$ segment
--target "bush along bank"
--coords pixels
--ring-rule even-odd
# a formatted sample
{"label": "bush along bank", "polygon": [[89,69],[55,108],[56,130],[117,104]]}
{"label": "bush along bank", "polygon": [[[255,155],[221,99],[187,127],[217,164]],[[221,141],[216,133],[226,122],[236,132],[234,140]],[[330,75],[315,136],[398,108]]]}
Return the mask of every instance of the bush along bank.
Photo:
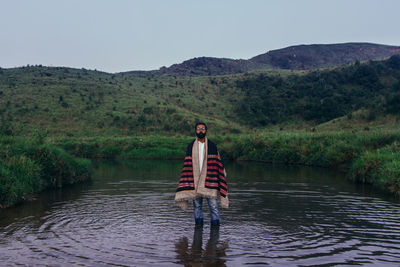
{"label": "bush along bank", "polygon": [[373,184],[396,195],[398,197],[400,197],[400,147],[399,142],[395,141],[395,142],[382,148],[372,151],[365,151],[350,164],[349,178],[357,182]]}
{"label": "bush along bank", "polygon": [[[273,132],[262,134],[237,135],[210,137],[218,146],[221,156],[225,160],[245,160],[284,164],[295,164],[313,166],[338,168],[346,172],[347,177],[355,182],[372,184],[376,187],[400,196],[400,151],[399,147],[400,139],[400,131],[396,130],[388,131],[350,132],[331,132],[317,133],[295,132]],[[78,157],[121,159],[183,159],[186,147],[193,137],[176,137],[144,136],[140,137],[97,138],[53,140],[51,142]]]}
{"label": "bush along bank", "polygon": [[352,133],[347,132],[339,133],[276,133],[254,136],[244,136],[230,143],[223,144],[221,149],[225,156],[237,160],[253,160],[274,163],[309,165],[310,166],[333,167],[338,168],[346,172],[346,176],[355,182],[371,184],[376,187],[400,197],[400,131],[376,131],[374,132]]}
{"label": "bush along bank", "polygon": [[51,142],[57,146],[62,148],[71,154],[78,157],[91,158],[118,159],[180,159],[184,157],[187,145],[194,137],[180,137],[142,136],[140,137],[120,137],[108,138],[104,137],[90,138],[79,138],[75,139],[69,138],[61,140],[52,140]]}
{"label": "bush along bank", "polygon": [[25,140],[19,137],[0,136],[0,207],[7,207],[30,198],[31,195],[36,194],[47,188],[56,187],[61,187],[65,185],[85,181],[91,178],[92,169],[91,160],[75,158],[70,155],[64,150],[52,145],[42,143],[35,139]]}

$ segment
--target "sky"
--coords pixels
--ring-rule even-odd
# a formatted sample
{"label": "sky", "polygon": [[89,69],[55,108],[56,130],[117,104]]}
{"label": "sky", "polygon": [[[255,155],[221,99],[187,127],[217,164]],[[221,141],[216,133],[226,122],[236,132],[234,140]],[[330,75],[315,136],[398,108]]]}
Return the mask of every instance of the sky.
{"label": "sky", "polygon": [[60,66],[93,69],[112,73],[135,70],[151,70],[181,62],[200,56],[240,59],[248,59],[271,50],[302,44],[321,44],[355,42],[367,42],[400,46],[400,1],[394,0],[235,0],[102,0],[0,0],[0,68],[10,68],[31,65]]}

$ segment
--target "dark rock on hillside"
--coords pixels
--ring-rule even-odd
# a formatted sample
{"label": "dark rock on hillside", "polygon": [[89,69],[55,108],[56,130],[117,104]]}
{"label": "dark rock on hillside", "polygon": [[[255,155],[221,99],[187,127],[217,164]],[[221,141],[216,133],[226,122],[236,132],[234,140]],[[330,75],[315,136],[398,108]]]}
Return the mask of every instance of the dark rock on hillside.
{"label": "dark rock on hillside", "polygon": [[400,54],[400,47],[367,43],[346,43],[342,44],[323,44],[303,45],[293,46],[268,52],[254,57],[248,60],[240,59],[238,60],[223,58],[201,57],[190,59],[179,64],[175,64],[169,67],[163,67],[157,70],[146,72],[135,71],[130,73],[149,73],[157,75],[172,76],[209,76],[242,73],[255,70],[267,69],[309,70],[313,69],[331,67],[362,61],[387,58],[396,54]]}
{"label": "dark rock on hillside", "polygon": [[257,63],[270,65],[275,68],[297,70],[306,70],[318,68],[322,68],[336,66],[361,61],[386,58],[396,54],[400,54],[400,47],[365,43],[347,43],[345,44],[308,45],[294,46],[277,50],[273,50],[264,54],[255,57],[249,60],[249,61]]}
{"label": "dark rock on hillside", "polygon": [[167,68],[165,67],[160,68],[159,73],[161,75],[191,76],[208,76],[230,74],[246,72],[250,70],[255,69],[258,67],[263,67],[258,63],[254,63],[247,60],[236,60],[224,58],[200,57],[185,61],[179,64],[175,64]]}

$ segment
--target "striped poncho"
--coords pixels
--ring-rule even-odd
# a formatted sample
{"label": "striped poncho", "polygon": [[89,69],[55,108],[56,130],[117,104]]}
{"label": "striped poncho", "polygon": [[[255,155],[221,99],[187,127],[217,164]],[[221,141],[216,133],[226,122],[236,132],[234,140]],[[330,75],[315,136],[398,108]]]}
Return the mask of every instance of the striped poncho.
{"label": "striped poncho", "polygon": [[198,197],[215,198],[220,198],[221,206],[226,208],[229,206],[228,193],[228,187],[226,181],[226,173],[216,146],[213,142],[206,138],[205,139],[204,156],[202,169],[200,171],[199,154],[198,150],[199,148],[199,142],[197,139],[191,142],[188,146],[183,166],[180,180],[176,191],[175,200],[177,205],[184,209],[187,209],[187,201]]}

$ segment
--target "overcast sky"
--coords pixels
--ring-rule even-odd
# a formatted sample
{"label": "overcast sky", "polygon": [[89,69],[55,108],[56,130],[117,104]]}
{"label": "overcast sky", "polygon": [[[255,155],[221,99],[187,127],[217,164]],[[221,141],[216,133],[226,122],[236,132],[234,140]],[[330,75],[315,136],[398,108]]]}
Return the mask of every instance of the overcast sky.
{"label": "overcast sky", "polygon": [[357,42],[369,42],[400,46],[400,0],[277,0],[141,0],[34,0],[0,0],[0,67],[7,68],[28,65],[65,66],[69,67],[94,69],[110,72],[157,69],[195,57],[205,56],[247,59],[270,50],[301,44]]}

